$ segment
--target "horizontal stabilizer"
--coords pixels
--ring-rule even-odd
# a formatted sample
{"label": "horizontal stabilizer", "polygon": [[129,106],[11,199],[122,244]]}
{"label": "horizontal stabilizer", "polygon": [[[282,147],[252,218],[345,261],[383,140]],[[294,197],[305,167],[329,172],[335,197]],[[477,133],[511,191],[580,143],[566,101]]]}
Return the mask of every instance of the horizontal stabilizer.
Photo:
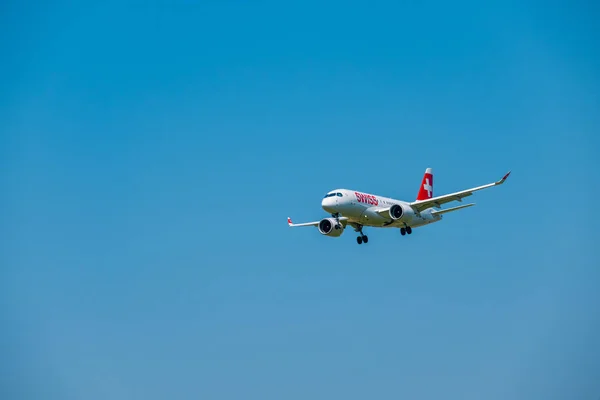
{"label": "horizontal stabilizer", "polygon": [[461,191],[440,196],[433,197],[422,200],[417,200],[409,204],[416,212],[421,212],[426,209],[435,207],[439,208],[443,204],[455,201],[462,201],[463,198],[470,196],[475,192],[484,189],[503,184],[511,173],[509,171],[498,181],[481,186]]}
{"label": "horizontal stabilizer", "polygon": [[434,215],[438,215],[446,213],[473,206],[476,204],[474,203],[469,203],[471,204],[462,205],[447,209],[440,210],[436,210],[432,211],[433,216]]}

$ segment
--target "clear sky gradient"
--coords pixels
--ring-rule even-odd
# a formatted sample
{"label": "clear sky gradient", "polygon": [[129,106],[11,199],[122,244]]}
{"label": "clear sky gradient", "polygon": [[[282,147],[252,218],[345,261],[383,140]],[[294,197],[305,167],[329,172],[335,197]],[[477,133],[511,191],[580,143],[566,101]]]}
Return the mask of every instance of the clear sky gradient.
{"label": "clear sky gradient", "polygon": [[[160,0],[155,2],[24,3],[5,1],[0,7],[0,189],[0,397],[4,399],[298,399],[408,399],[507,400],[599,399],[600,393],[600,271],[598,226],[600,99],[599,7],[593,2],[322,2]],[[435,169],[435,195],[496,181],[509,170],[514,171],[505,185],[474,194],[477,206],[448,215],[443,221],[402,237],[397,230],[367,229],[369,244],[357,246],[354,231],[335,239],[322,236],[313,228],[288,229],[286,217],[302,222],[324,218],[319,201],[328,190],[344,187],[412,201],[426,167]]]}

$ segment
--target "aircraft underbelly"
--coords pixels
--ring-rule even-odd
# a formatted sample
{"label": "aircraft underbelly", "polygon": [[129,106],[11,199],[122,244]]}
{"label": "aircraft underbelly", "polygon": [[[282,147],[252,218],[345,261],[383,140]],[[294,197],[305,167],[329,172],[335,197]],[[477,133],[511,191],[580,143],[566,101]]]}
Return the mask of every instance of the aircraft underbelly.
{"label": "aircraft underbelly", "polygon": [[359,206],[351,205],[342,205],[342,206],[338,208],[342,215],[353,219],[360,219],[361,216],[364,210],[364,208]]}
{"label": "aircraft underbelly", "polygon": [[359,223],[368,226],[399,228],[409,226],[414,228],[430,224],[430,223],[437,222],[438,219],[430,218],[430,216],[416,216],[412,217],[408,220],[403,220],[393,221],[389,218],[384,217],[368,209],[362,212],[360,216]]}
{"label": "aircraft underbelly", "polygon": [[390,220],[383,217],[379,214],[370,209],[365,209],[360,216],[360,223],[364,225],[371,226],[382,226],[386,224]]}

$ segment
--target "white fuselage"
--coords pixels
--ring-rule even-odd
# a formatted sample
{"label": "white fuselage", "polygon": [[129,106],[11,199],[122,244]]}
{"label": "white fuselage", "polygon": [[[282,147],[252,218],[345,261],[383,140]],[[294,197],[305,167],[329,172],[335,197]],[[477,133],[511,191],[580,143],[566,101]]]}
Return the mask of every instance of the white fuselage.
{"label": "white fuselage", "polygon": [[432,214],[433,208],[427,209],[419,213],[408,213],[400,220],[393,221],[388,217],[376,211],[393,206],[395,204],[410,208],[407,202],[357,191],[345,189],[337,189],[328,193],[322,200],[322,208],[327,212],[333,214],[339,213],[350,221],[364,226],[381,227],[390,227],[397,228],[409,226],[414,228],[436,222],[442,219],[442,215],[436,215]]}

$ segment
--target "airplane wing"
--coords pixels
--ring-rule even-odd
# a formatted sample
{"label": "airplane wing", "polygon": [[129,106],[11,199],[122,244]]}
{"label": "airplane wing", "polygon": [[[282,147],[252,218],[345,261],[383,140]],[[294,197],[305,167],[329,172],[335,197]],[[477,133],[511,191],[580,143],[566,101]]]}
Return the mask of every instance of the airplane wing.
{"label": "airplane wing", "polygon": [[503,178],[498,181],[492,183],[477,187],[453,193],[445,195],[439,196],[424,200],[415,201],[409,204],[416,212],[420,212],[426,209],[434,207],[441,207],[442,204],[448,203],[452,201],[462,201],[462,198],[470,196],[476,191],[503,184],[510,174],[510,170]]}
{"label": "airplane wing", "polygon": [[318,226],[319,222],[319,221],[310,222],[306,223],[294,224],[289,216],[287,220],[288,221],[288,225],[291,227],[295,227],[310,226]]}
{"label": "airplane wing", "polygon": [[389,218],[389,212],[391,208],[391,206],[387,206],[385,207],[376,207],[378,208],[373,207],[370,209],[374,212],[385,218]]}
{"label": "airplane wing", "polygon": [[[291,218],[288,217],[287,222],[288,220],[288,225],[291,227],[315,226],[319,226],[318,225],[320,221],[316,221],[296,224],[292,222]],[[341,224],[345,227],[347,223],[348,218],[344,217],[340,217],[339,220]]]}

